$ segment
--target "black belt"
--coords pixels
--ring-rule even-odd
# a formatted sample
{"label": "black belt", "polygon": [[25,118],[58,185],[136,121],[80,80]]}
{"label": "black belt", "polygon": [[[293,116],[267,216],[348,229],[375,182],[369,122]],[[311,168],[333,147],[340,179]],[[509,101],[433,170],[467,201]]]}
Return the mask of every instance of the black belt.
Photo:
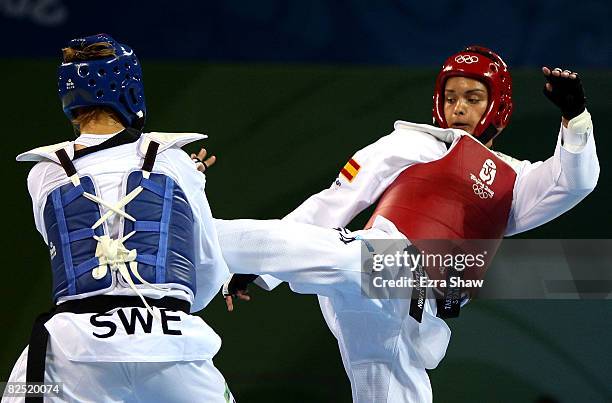
{"label": "black belt", "polygon": [[[26,383],[44,383],[46,352],[49,334],[45,326],[46,322],[58,313],[69,312],[78,314],[87,313],[104,313],[117,308],[132,307],[143,307],[140,297],[134,296],[117,296],[102,295],[82,299],[70,300],[56,306],[48,312],[40,314],[36,319],[33,325],[29,343],[26,376]],[[160,299],[146,298],[145,299],[150,306],[173,311],[181,311],[188,314],[190,309],[190,302],[171,297],[164,297]],[[43,397],[26,396],[26,403],[43,402]]]}
{"label": "black belt", "polygon": [[443,319],[449,319],[459,317],[462,299],[461,286],[451,286],[451,278],[456,278],[461,279],[463,276],[463,271],[458,271],[453,267],[449,267],[447,270],[447,286],[444,291],[444,297],[436,299],[437,305],[437,316]]}
{"label": "black belt", "polygon": [[[437,317],[444,319],[455,318],[459,316],[462,299],[460,286],[451,286],[451,278],[462,278],[464,271],[458,271],[453,267],[448,267],[447,272],[446,281],[448,285],[443,292],[443,296],[436,298],[437,310]],[[412,290],[411,301],[409,313],[417,322],[421,323],[426,301],[426,287],[421,287],[420,282],[421,278],[427,278],[427,273],[422,265],[418,265],[412,272],[415,285]],[[413,254],[421,253],[414,245],[410,245],[404,249]],[[453,250],[454,254],[460,252],[460,250]]]}

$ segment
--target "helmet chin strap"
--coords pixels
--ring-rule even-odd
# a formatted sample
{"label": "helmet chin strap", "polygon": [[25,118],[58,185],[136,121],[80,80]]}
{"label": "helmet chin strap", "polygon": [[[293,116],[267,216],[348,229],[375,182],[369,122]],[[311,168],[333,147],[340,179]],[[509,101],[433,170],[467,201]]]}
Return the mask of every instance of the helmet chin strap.
{"label": "helmet chin strap", "polygon": [[72,125],[73,131],[75,138],[77,138],[79,137],[81,133],[79,125],[73,124]]}
{"label": "helmet chin strap", "polygon": [[144,116],[140,117],[135,118],[132,123],[129,127],[130,128],[139,132],[142,132],[144,128],[145,120]]}
{"label": "helmet chin strap", "polygon": [[473,136],[484,145],[485,145],[492,139],[498,135],[498,130],[491,124],[490,123],[480,136]]}

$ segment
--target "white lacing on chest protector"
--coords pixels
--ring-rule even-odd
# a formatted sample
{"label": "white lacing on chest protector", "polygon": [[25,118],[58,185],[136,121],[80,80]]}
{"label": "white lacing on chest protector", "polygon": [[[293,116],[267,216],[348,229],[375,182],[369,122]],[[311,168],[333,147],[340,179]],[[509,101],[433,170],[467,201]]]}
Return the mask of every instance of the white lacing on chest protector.
{"label": "white lacing on chest protector", "polygon": [[[99,236],[94,235],[94,239],[98,242],[95,254],[99,261],[99,265],[92,270],[92,275],[94,279],[98,280],[105,277],[109,269],[114,272],[119,272],[120,274],[130,287],[140,298],[149,312],[155,317],[159,319],[133,281],[130,272],[144,285],[150,288],[162,291],[166,291],[167,289],[152,284],[143,279],[138,270],[137,253],[136,249],[128,249],[124,246],[124,242],[137,232],[133,231],[128,234],[118,239],[114,239],[107,235]],[[87,192],[83,192],[84,197],[108,209],[91,228],[95,230],[114,214],[119,215],[133,222],[137,220],[122,209],[142,192],[143,187],[139,185],[115,204],[111,204],[98,197]],[[75,187],[80,184],[80,180],[77,174],[70,176],[70,178]],[[150,172],[142,170],[142,174],[145,179],[149,178]]]}

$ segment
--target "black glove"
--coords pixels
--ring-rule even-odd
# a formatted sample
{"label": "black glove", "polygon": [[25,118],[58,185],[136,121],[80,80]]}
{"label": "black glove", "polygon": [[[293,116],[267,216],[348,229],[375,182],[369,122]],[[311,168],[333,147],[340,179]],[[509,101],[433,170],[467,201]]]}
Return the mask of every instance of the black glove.
{"label": "black glove", "polygon": [[222,291],[223,297],[231,296],[234,297],[236,296],[238,291],[240,291],[244,294],[248,293],[247,289],[249,284],[253,282],[259,275],[245,274],[233,274],[231,278],[228,282],[223,285]]}
{"label": "black glove", "polygon": [[[573,78],[552,75],[552,71],[550,75],[545,75],[546,82],[551,84],[552,90],[548,90],[545,84],[543,91],[545,96],[558,107],[560,108],[562,115],[565,119],[570,120],[580,114],[585,110],[586,100],[583,87],[579,77]],[[557,71],[561,72],[561,69],[556,68]],[[571,72],[569,74],[577,74]]]}

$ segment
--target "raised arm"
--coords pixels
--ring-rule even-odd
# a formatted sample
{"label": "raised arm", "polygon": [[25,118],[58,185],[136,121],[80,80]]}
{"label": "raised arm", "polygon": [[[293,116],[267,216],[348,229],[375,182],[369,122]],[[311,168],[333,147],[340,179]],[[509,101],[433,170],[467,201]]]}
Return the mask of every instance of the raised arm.
{"label": "raised arm", "polygon": [[561,109],[562,123],[554,155],[545,161],[533,163],[524,160],[518,167],[518,175],[514,190],[513,204],[506,235],[511,235],[529,230],[552,220],[570,209],[583,199],[595,188],[600,171],[593,134],[593,126],[590,115],[586,109],[583,89],[577,74],[566,70],[557,69],[551,70],[544,66],[543,72],[547,80],[544,90],[546,96]]}

